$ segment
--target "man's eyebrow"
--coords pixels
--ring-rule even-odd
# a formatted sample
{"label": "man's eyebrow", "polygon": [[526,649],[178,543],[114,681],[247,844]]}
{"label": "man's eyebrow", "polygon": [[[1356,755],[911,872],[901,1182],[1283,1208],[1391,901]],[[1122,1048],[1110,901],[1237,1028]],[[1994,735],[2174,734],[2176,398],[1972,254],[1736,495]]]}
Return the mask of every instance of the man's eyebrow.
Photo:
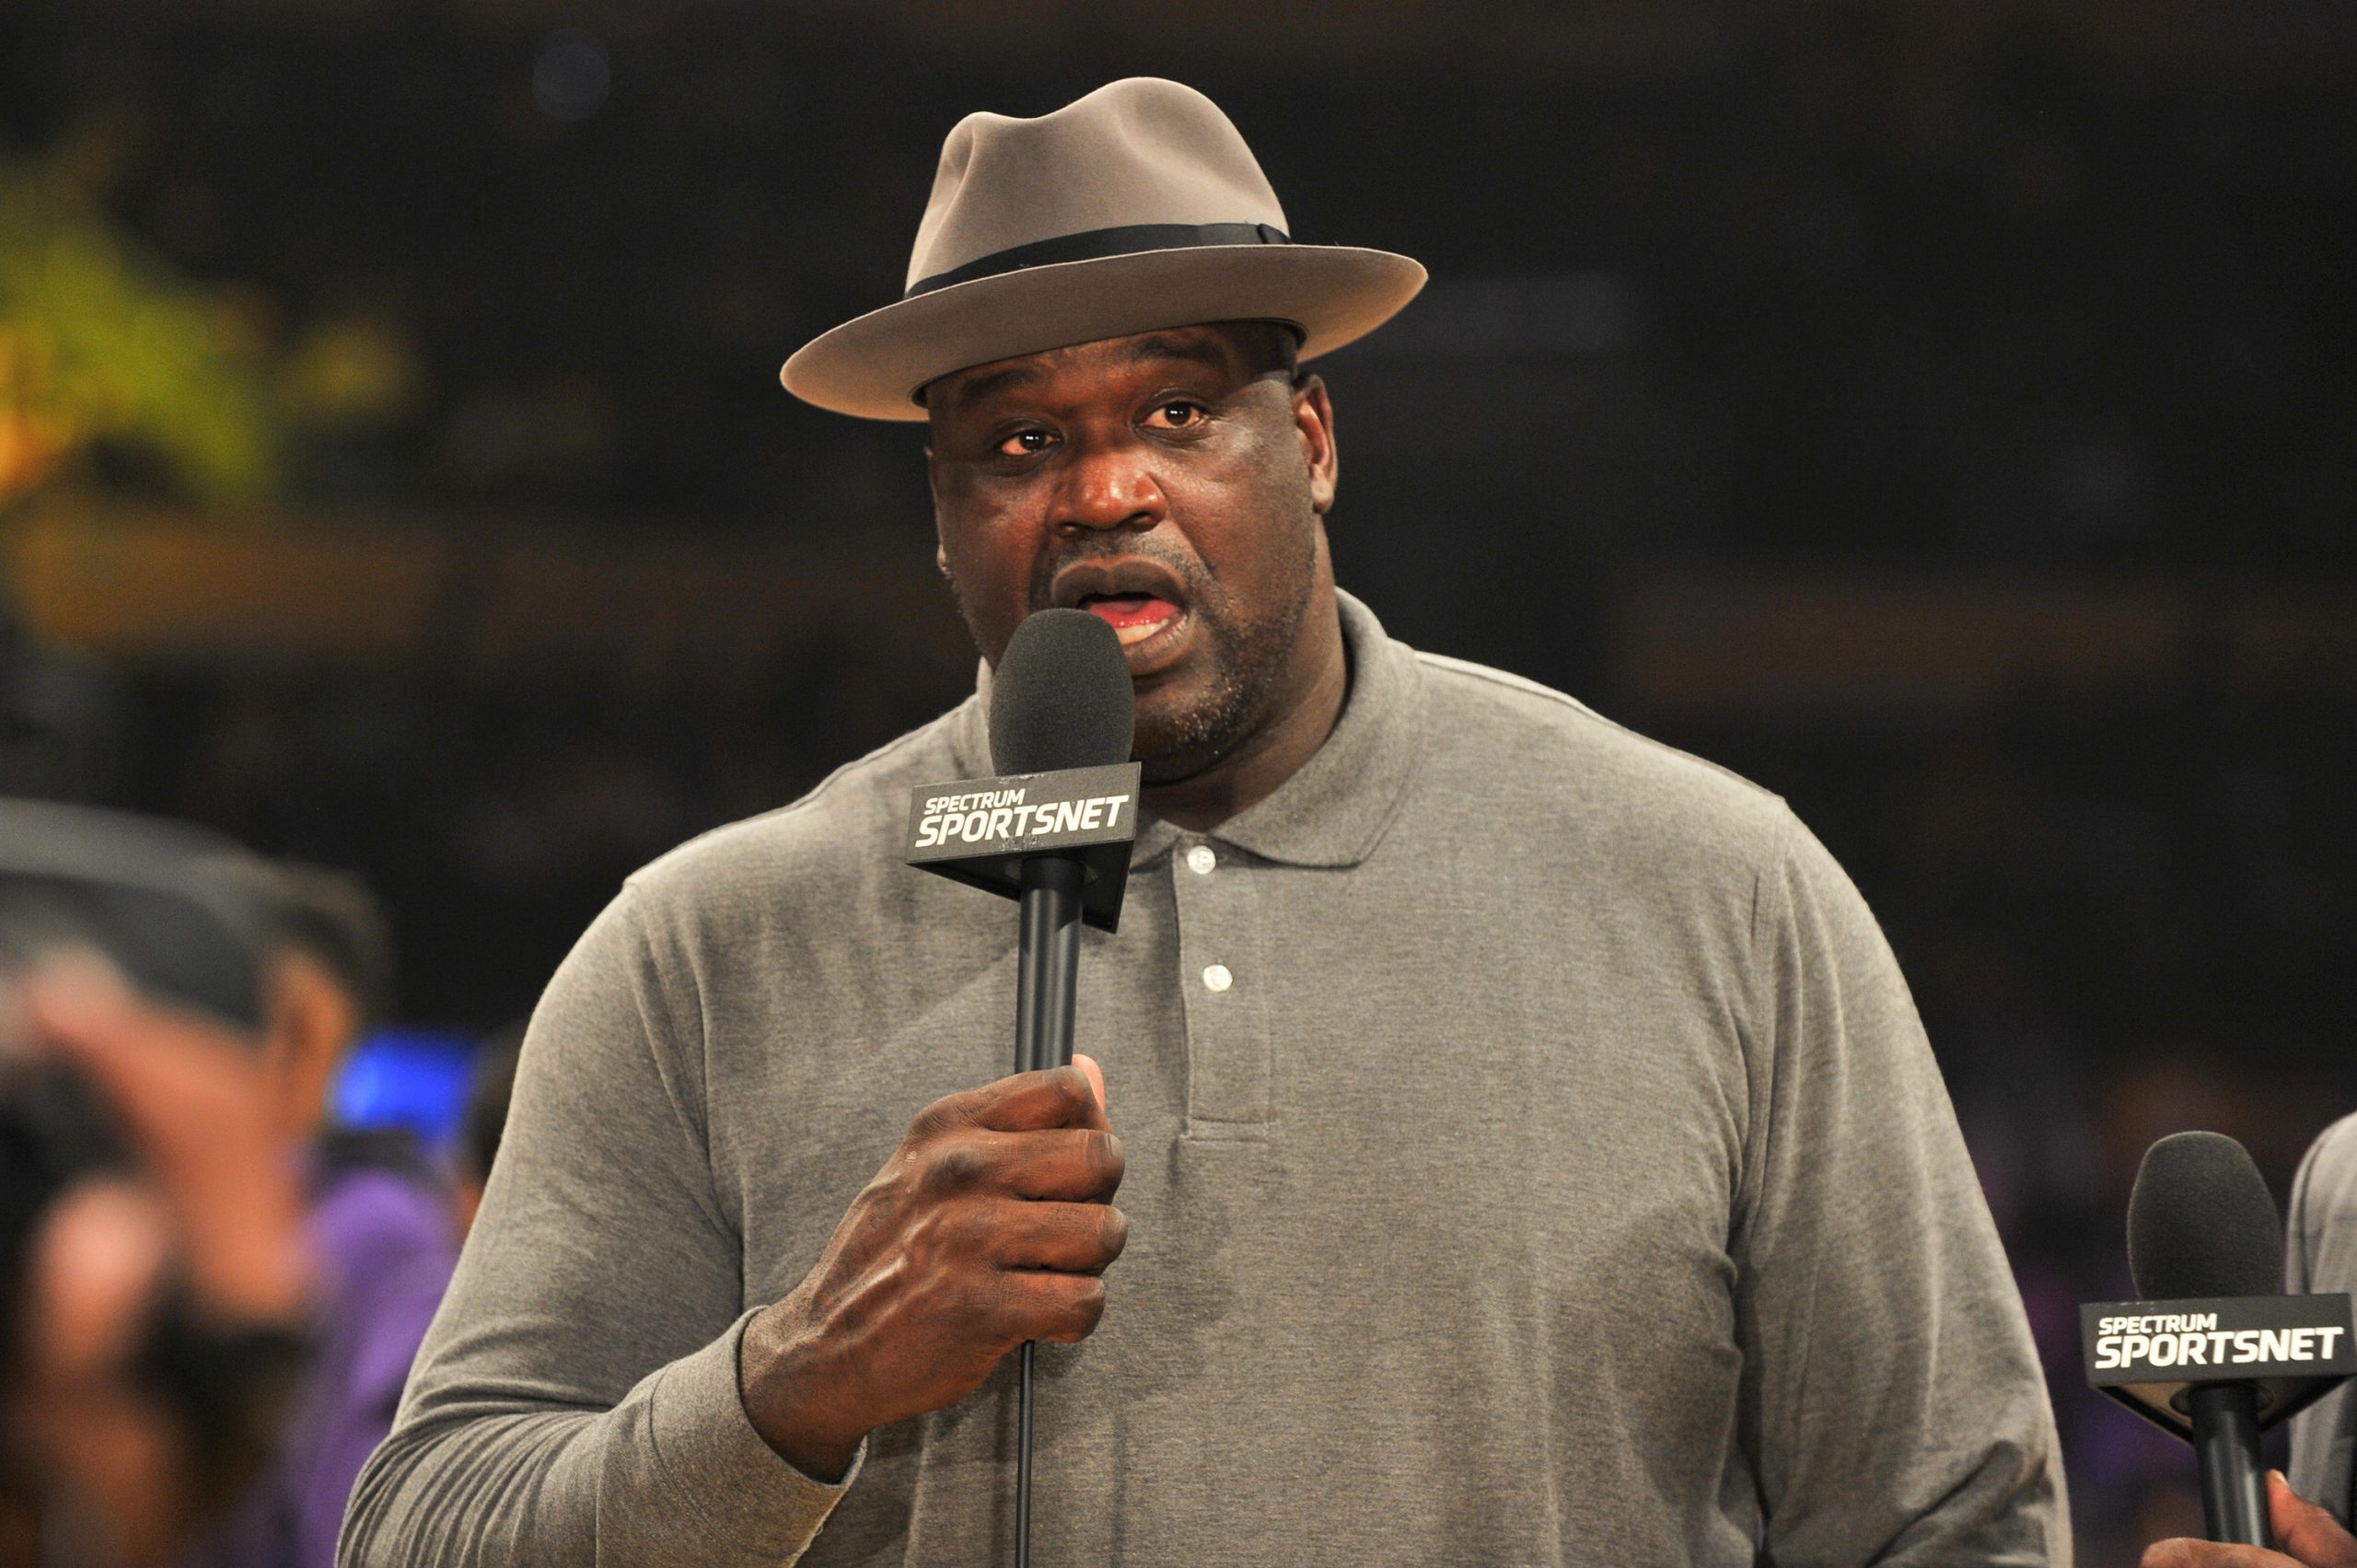
{"label": "man's eyebrow", "polygon": [[1000,390],[1036,383],[1040,377],[1040,371],[1033,365],[1018,362],[987,373],[973,376],[956,385],[954,390],[956,401],[972,401]]}
{"label": "man's eyebrow", "polygon": [[[1207,335],[1156,334],[1141,337],[1127,345],[1120,357],[1124,363],[1138,364],[1158,359],[1173,359],[1200,364],[1213,370],[1225,371],[1232,367],[1232,359],[1225,343]],[[954,401],[964,403],[973,403],[997,392],[1037,384],[1044,376],[1036,363],[1017,361],[994,370],[970,376],[954,386]]]}
{"label": "man's eyebrow", "polygon": [[1171,358],[1199,363],[1215,370],[1225,370],[1231,367],[1231,357],[1225,343],[1214,338],[1202,334],[1176,335],[1155,334],[1139,338],[1129,345],[1122,357],[1132,364],[1160,358]]}

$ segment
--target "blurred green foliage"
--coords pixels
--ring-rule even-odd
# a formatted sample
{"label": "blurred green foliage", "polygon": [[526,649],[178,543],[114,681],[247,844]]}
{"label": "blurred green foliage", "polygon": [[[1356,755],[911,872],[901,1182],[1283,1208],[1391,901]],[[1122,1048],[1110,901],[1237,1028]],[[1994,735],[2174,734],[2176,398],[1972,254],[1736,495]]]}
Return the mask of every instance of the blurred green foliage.
{"label": "blurred green foliage", "polygon": [[186,497],[208,505],[228,505],[264,496],[278,481],[283,440],[262,349],[234,289],[189,282],[64,179],[27,166],[0,163],[0,504],[74,474],[99,443],[115,444],[155,459]]}

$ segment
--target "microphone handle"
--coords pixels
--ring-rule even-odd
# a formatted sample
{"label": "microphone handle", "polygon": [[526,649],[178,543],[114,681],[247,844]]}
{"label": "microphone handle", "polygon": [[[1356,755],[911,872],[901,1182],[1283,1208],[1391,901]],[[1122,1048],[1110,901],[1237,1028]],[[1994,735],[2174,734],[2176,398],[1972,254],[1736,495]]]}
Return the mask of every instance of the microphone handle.
{"label": "microphone handle", "polygon": [[1070,1064],[1073,1049],[1084,864],[1077,857],[1048,853],[1027,859],[1020,867],[1019,953],[1017,1000],[1017,1071],[1032,1071]]}
{"label": "microphone handle", "polygon": [[2187,1391],[2207,1536],[2212,1541],[2273,1548],[2264,1469],[2260,1453],[2256,1386],[2248,1381],[2196,1385]]}
{"label": "microphone handle", "polygon": [[[1026,1072],[1069,1064],[1073,1052],[1084,865],[1075,857],[1049,853],[1024,861],[1020,868],[1016,1072]],[[1020,1348],[1015,1560],[1016,1568],[1029,1568],[1032,1477],[1035,1343],[1028,1341]]]}

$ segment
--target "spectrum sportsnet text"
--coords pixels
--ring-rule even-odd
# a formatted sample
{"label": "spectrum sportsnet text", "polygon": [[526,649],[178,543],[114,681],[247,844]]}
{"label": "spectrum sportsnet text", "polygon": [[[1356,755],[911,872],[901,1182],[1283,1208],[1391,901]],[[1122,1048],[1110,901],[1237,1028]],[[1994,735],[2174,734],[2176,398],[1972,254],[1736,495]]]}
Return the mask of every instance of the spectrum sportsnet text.
{"label": "spectrum sportsnet text", "polygon": [[957,842],[978,844],[1029,840],[1036,837],[1111,830],[1122,827],[1121,816],[1132,798],[1128,792],[1078,798],[1028,802],[1028,788],[1019,787],[935,796],[923,802],[912,846],[918,850]]}
{"label": "spectrum sportsnet text", "polygon": [[[2320,1364],[2333,1361],[2343,1329],[2332,1325],[2296,1328],[2225,1330],[2218,1328],[2216,1313],[2105,1318],[2105,1323],[2124,1326],[2098,1333],[2092,1365],[2099,1371],[2140,1365],[2156,1368],[2266,1365]],[[2173,1325],[2156,1331],[2125,1327],[2156,1320]]]}

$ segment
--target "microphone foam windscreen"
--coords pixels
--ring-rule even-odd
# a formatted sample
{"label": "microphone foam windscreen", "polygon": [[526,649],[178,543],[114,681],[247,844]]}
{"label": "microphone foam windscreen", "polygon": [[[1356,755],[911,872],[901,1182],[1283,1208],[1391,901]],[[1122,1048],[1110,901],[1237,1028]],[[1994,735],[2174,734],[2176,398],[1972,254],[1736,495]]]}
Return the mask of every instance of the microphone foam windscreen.
{"label": "microphone foam windscreen", "polygon": [[994,670],[988,727],[993,765],[1003,776],[1121,763],[1129,760],[1134,730],[1134,690],[1115,629],[1098,616],[1074,609],[1051,609],[1034,613],[1020,623]]}
{"label": "microphone foam windscreen", "polygon": [[2140,1167],[2129,1204],[2128,1246],[2131,1273],[2141,1298],[2154,1300],[2278,1295],[2282,1291],[2284,1249],[2280,1214],[2265,1181],[2244,1146],[2231,1137],[2210,1132],[2186,1132],[2166,1136],[2150,1146]]}

